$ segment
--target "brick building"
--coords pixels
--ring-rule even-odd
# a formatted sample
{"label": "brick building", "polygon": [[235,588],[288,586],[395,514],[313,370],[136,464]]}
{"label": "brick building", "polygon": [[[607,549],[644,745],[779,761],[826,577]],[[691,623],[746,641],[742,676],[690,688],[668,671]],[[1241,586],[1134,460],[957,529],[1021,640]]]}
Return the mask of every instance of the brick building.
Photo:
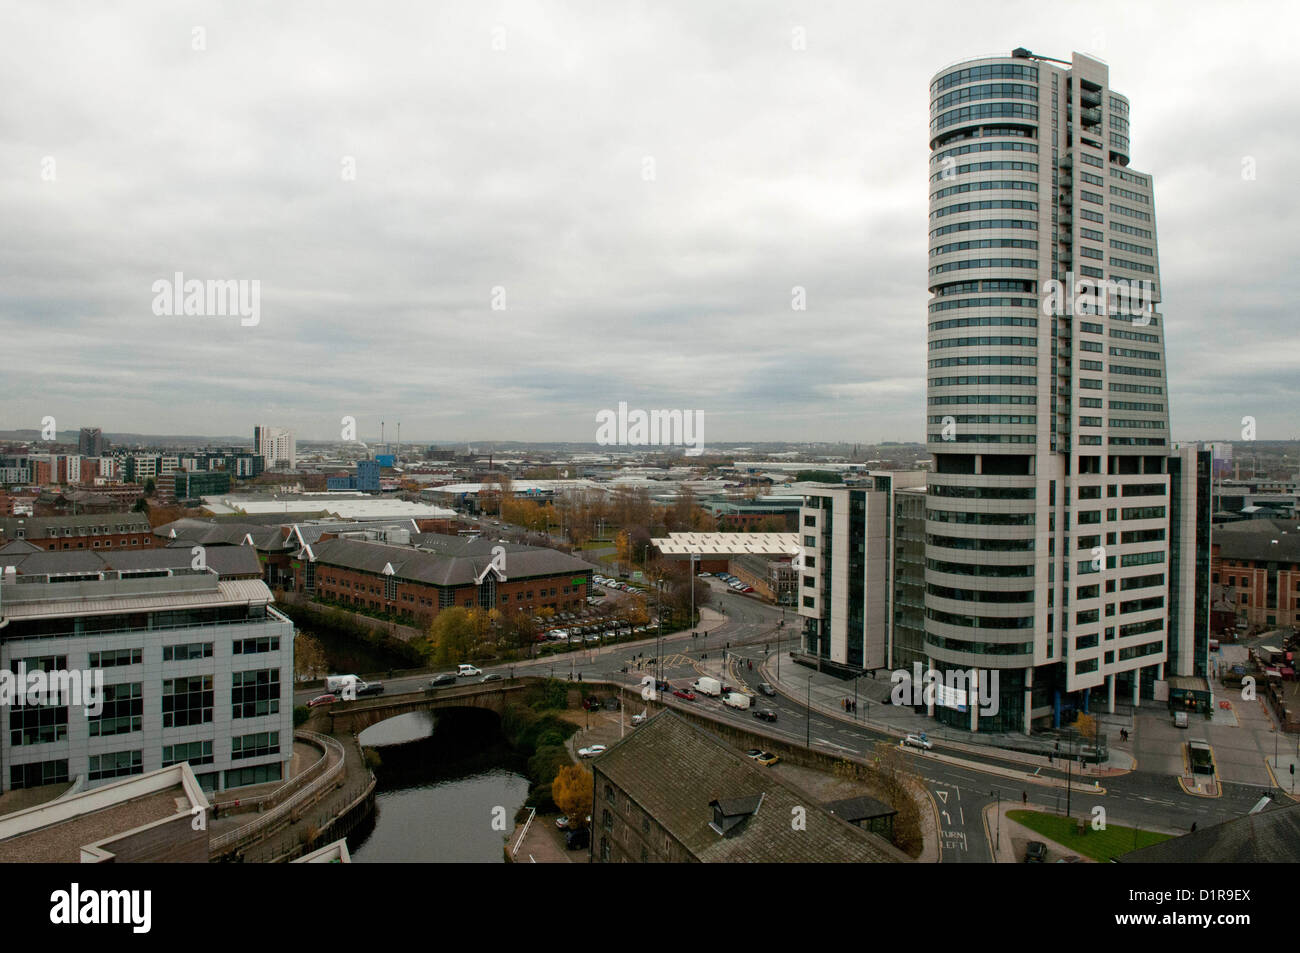
{"label": "brick building", "polygon": [[584,608],[589,591],[591,566],[582,560],[555,550],[484,539],[470,539],[432,534],[415,534],[407,544],[366,539],[326,538],[305,546],[298,556],[302,570],[298,576],[303,591],[321,600],[392,614],[426,627],[441,609],[453,606],[497,609],[503,612],[525,611],[530,614],[547,607],[559,611]]}
{"label": "brick building", "polygon": [[1237,616],[1253,627],[1300,626],[1300,522],[1257,519],[1222,525],[1215,528],[1211,548],[1211,578],[1213,583],[1234,590]]}
{"label": "brick building", "polygon": [[0,545],[12,541],[21,540],[45,550],[73,550],[128,549],[153,546],[155,541],[146,515],[138,513],[116,512],[90,515],[0,518]]}

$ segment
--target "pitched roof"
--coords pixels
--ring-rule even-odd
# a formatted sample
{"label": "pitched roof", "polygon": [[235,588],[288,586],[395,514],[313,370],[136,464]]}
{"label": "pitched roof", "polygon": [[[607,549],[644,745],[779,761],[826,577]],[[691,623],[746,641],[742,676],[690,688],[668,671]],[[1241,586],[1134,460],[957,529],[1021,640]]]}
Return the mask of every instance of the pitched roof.
{"label": "pitched roof", "polygon": [[1226,821],[1117,857],[1122,863],[1294,863],[1300,855],[1300,804],[1290,804]]}
{"label": "pitched roof", "polygon": [[398,579],[440,586],[474,585],[492,563],[494,547],[501,546],[505,552],[505,576],[511,580],[568,574],[585,575],[593,568],[584,561],[556,550],[483,539],[474,540],[433,534],[420,534],[415,545],[399,545],[366,540],[338,539],[321,540],[311,546],[317,563],[384,575],[385,566],[391,564],[393,573]]}
{"label": "pitched roof", "polygon": [[1266,519],[1241,521],[1216,527],[1211,541],[1218,547],[1221,558],[1261,561],[1300,562],[1300,522]]}
{"label": "pitched roof", "polygon": [[[776,772],[753,761],[718,738],[668,709],[654,716],[608,750],[593,764],[593,771],[613,782],[659,823],[698,860],[705,862],[909,862],[910,858],[879,837],[840,820],[816,804],[815,798],[780,780]],[[720,835],[712,826],[714,802],[729,809],[755,804],[757,810],[729,836]],[[806,811],[806,828],[798,831],[791,823],[798,807]]]}

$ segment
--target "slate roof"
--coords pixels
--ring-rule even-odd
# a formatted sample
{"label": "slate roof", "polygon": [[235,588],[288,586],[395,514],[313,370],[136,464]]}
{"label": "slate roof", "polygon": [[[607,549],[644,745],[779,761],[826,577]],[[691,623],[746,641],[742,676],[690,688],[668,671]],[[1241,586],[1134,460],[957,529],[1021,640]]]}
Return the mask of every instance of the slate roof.
{"label": "slate roof", "polygon": [[1260,519],[1243,521],[1216,527],[1211,541],[1218,546],[1220,558],[1300,563],[1300,522],[1277,520]]}
{"label": "slate roof", "polygon": [[85,532],[72,535],[91,535],[92,531],[106,526],[109,534],[150,532],[149,521],[145,514],[128,512],[105,512],[107,513],[52,516],[20,517],[0,517],[0,537],[15,538],[18,527],[25,527],[25,534],[28,539],[49,539],[48,529],[77,529],[84,528]]}
{"label": "slate roof", "polygon": [[[619,787],[701,862],[717,863],[814,862],[867,863],[910,862],[910,858],[884,840],[828,813],[809,795],[781,781],[772,769],[759,765],[713,735],[669,710],[660,712],[610,748],[593,763],[593,770]],[[714,800],[726,805],[733,801],[751,803],[761,795],[763,800],[757,811],[730,836],[723,837],[712,828]],[[791,824],[795,807],[806,810],[806,830],[796,830]]]}
{"label": "slate roof", "polygon": [[1122,863],[1192,863],[1203,864],[1226,863],[1295,863],[1300,857],[1300,803],[1276,807],[1211,826],[1120,856],[1117,860]]}
{"label": "slate roof", "polygon": [[386,565],[391,564],[397,579],[440,586],[474,585],[493,560],[493,547],[500,546],[506,551],[505,570],[507,580],[512,580],[569,574],[587,576],[593,568],[583,560],[552,549],[484,539],[475,540],[434,534],[420,534],[417,545],[408,546],[364,540],[332,539],[319,541],[311,546],[317,563],[382,575]]}

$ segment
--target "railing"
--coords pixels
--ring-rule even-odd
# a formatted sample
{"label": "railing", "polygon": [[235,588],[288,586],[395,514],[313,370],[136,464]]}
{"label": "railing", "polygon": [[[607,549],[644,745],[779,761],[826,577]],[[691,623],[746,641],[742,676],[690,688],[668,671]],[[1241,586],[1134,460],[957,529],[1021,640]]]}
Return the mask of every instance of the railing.
{"label": "railing", "polygon": [[526,836],[533,820],[536,815],[536,808],[530,808],[530,814],[512,851],[512,856],[516,856],[522,843]]}
{"label": "railing", "polygon": [[328,746],[337,750],[340,756],[339,760],[318,778],[300,790],[289,799],[278,805],[248,824],[212,839],[209,850],[214,853],[223,852],[257,835],[264,829],[278,822],[293,812],[295,808],[335,782],[346,770],[346,756],[341,744],[336,739],[310,733],[326,742]]}
{"label": "railing", "polygon": [[[241,810],[245,809],[261,811],[264,806],[272,806],[292,791],[311,781],[323,771],[328,763],[330,751],[337,746],[341,755],[341,748],[336,740],[324,735],[303,729],[294,732],[295,740],[300,739],[317,743],[322,747],[323,755],[311,767],[286,781],[266,796],[252,800],[238,799]],[[214,805],[220,811],[234,808],[235,800],[230,800]]]}

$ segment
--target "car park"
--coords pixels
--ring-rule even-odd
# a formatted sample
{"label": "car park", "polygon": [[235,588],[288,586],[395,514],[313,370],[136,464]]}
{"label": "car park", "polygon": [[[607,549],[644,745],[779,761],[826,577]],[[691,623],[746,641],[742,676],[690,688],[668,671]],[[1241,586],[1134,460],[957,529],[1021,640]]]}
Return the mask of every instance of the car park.
{"label": "car park", "polygon": [[339,698],[331,693],[325,693],[310,700],[307,704],[308,708],[312,708],[336,702]]}

